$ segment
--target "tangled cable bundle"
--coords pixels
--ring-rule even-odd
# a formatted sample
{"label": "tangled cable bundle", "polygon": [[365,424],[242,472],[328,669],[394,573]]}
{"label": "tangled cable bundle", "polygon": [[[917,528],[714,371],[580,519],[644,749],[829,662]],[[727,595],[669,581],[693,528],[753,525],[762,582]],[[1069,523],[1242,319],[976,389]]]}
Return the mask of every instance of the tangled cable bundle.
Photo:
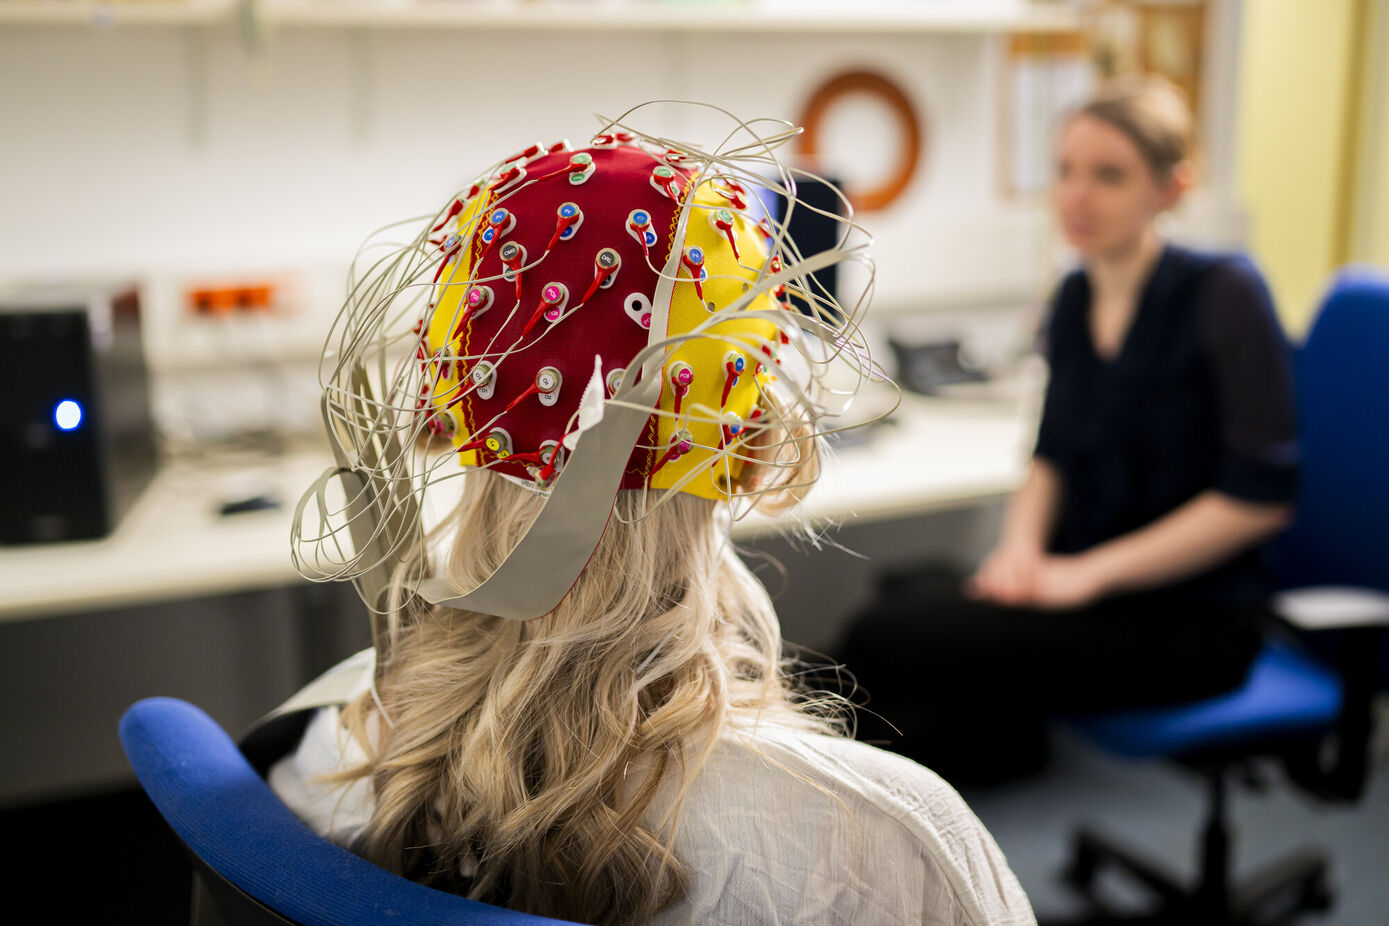
{"label": "tangled cable bundle", "polygon": [[[766,493],[798,489],[788,479],[811,439],[830,432],[864,382],[879,378],[858,328],[873,287],[868,235],[854,222],[846,199],[834,248],[803,254],[786,230],[798,209],[797,182],[809,176],[782,164],[776,153],[800,131],[784,121],[730,119],[728,134],[710,149],[642,133],[632,125],[649,103],[605,123],[585,147],[536,143],[493,165],[431,216],[396,223],[370,236],[353,262],[346,301],[329,335],[321,370],[324,416],[336,461],[300,501],[292,547],[300,573],[313,580],[353,579],[372,608],[396,567],[428,541],[419,515],[426,493],[474,468],[489,469],[548,497],[541,515],[498,572],[473,591],[442,587],[424,571],[410,580],[424,600],[520,619],[538,616],[562,600],[601,536],[619,489],[642,491],[641,517],[678,491],[725,502],[733,518],[744,517]],[[844,260],[864,265],[862,292],[845,307],[811,275]],[[385,236],[415,226],[414,238],[402,246]]]}

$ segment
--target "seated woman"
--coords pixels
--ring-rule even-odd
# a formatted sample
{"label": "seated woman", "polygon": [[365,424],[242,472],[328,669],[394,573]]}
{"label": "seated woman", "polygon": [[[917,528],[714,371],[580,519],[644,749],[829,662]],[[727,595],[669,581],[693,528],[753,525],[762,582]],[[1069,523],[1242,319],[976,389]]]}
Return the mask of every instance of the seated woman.
{"label": "seated woman", "polygon": [[1003,781],[1039,767],[1044,757],[1044,720],[1054,713],[1155,705],[1208,696],[1238,686],[1258,647],[1268,588],[1258,547],[1288,522],[1298,469],[1289,352],[1264,282],[1248,258],[1202,253],[1162,241],[1157,217],[1176,205],[1190,182],[1190,113],[1171,85],[1149,78],[1116,84],[1068,117],[1059,131],[1054,201],[1061,228],[1082,259],[1055,294],[1045,340],[1051,371],[1036,448],[1026,478],[1008,506],[1001,540],[968,580],[936,568],[888,579],[878,603],[855,622],[841,655],[874,700],[859,730],[961,782]]}
{"label": "seated woman", "polygon": [[[817,475],[816,421],[825,411],[824,368],[859,362],[852,317],[802,315],[778,301],[813,268],[858,252],[799,256],[750,191],[790,128],[763,139],[741,123],[721,155],[655,141],[612,124],[582,150],[537,146],[497,165],[356,284],[330,346],[325,415],[348,482],[344,525],[326,524],[317,552],[331,560],[340,531],[351,531],[355,553],[337,562],[336,576],[356,578],[380,617],[374,664],[343,703],[319,710],[296,751],[272,769],[271,786],[311,827],[385,867],[427,884],[515,909],[592,923],[1033,923],[1028,902],[991,837],[948,784],[915,763],[846,738],[839,702],[793,685],[770,599],[730,546],[730,515],[785,509]],[[422,501],[445,488],[467,466],[457,507],[431,532],[421,526]],[[332,496],[317,486],[307,497],[306,520]]]}

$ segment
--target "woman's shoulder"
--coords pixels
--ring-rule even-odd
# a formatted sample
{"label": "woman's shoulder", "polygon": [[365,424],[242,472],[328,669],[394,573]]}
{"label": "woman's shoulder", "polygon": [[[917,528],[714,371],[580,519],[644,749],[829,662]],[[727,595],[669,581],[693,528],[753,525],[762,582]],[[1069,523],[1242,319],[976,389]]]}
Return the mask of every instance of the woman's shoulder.
{"label": "woman's shoulder", "polygon": [[[725,737],[723,755],[726,760],[736,756],[738,761],[755,764],[759,762],[769,770],[777,768],[776,762],[810,776],[817,783],[856,795],[889,812],[922,810],[927,813],[940,810],[941,805],[964,805],[952,787],[932,771],[907,758],[846,737],[799,729],[774,728]],[[940,802],[931,801],[935,797],[945,798]]]}
{"label": "woman's shoulder", "polygon": [[1067,272],[1053,290],[1050,302],[1054,315],[1085,310],[1089,300],[1089,282],[1083,267],[1077,266]]}
{"label": "woman's shoulder", "polygon": [[698,830],[703,807],[716,807],[717,824],[727,840],[730,820],[752,821],[750,831],[737,838],[747,850],[766,854],[760,863],[772,870],[822,864],[831,882],[836,872],[859,867],[871,883],[890,884],[900,900],[912,895],[906,884],[917,884],[917,913],[922,902],[939,911],[953,910],[961,923],[1031,923],[1030,905],[997,844],[955,790],[935,773],[903,757],[849,739],[803,730],[777,728],[727,734],[719,741],[691,787],[682,817],[691,810]]}
{"label": "woman's shoulder", "polygon": [[903,756],[848,738],[798,730],[771,731],[743,742],[742,747],[750,757],[743,760],[768,764],[763,774],[775,779],[779,770],[767,760],[779,760],[785,767],[805,775],[808,787],[822,786],[837,797],[854,799],[861,821],[892,828],[902,828],[933,855],[964,861],[979,853],[1002,856],[987,831],[955,789],[933,771]]}
{"label": "woman's shoulder", "polygon": [[1227,346],[1266,336],[1281,337],[1281,329],[1268,286],[1261,271],[1249,256],[1240,252],[1207,252],[1169,246],[1180,272],[1192,281],[1192,304],[1201,342],[1209,349],[1221,355]]}
{"label": "woman's shoulder", "polygon": [[1244,252],[1236,251],[1203,250],[1168,243],[1164,253],[1164,270],[1177,277],[1190,279],[1206,291],[1215,291],[1227,296],[1232,289],[1258,291],[1267,289],[1263,275],[1251,257]]}
{"label": "woman's shoulder", "polygon": [[318,834],[340,845],[351,845],[366,827],[375,808],[369,778],[364,777],[345,782],[331,777],[366,763],[368,757],[362,747],[342,724],[340,708],[334,705],[316,709],[297,748],[272,766],[267,775],[267,784],[296,816]]}

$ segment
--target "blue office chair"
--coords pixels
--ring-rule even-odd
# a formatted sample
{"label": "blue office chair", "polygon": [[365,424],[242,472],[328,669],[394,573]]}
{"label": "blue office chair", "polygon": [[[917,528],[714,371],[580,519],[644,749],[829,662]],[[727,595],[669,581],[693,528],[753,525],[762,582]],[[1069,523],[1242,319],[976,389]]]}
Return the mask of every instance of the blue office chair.
{"label": "blue office chair", "polygon": [[301,926],[351,926],[391,922],[461,926],[538,926],[562,921],[503,909],[419,885],[386,871],[315,835],[286,808],[218,724],[196,706],[171,698],[150,698],[136,703],[122,717],[119,727],[121,741],[142,788],[191,853],[195,871],[193,918],[194,924],[297,924]]}
{"label": "blue office chair", "polygon": [[1365,784],[1373,698],[1381,680],[1382,626],[1389,623],[1389,433],[1389,382],[1381,373],[1389,351],[1389,277],[1352,269],[1336,279],[1296,360],[1295,373],[1302,460],[1298,503],[1293,524],[1274,546],[1275,575],[1284,589],[1274,607],[1296,631],[1335,632],[1332,641],[1304,638],[1304,642],[1333,654],[1334,671],[1292,640],[1270,640],[1256,658],[1242,688],[1201,702],[1177,707],[1109,713],[1075,720],[1082,732],[1108,751],[1133,758],[1172,758],[1203,772],[1211,794],[1196,885],[1186,885],[1144,854],[1087,828],[1078,832],[1065,880],[1096,904],[1101,913],[1093,922],[1115,922],[1124,919],[1098,902],[1091,891],[1098,868],[1112,864],[1156,894],[1158,911],[1140,917],[1145,922],[1254,924],[1280,922],[1295,912],[1328,908],[1332,900],[1328,860],[1320,850],[1304,849],[1235,885],[1229,879],[1230,830],[1225,817],[1226,783],[1230,773],[1263,756],[1280,758],[1293,781],[1320,799],[1353,802]]}

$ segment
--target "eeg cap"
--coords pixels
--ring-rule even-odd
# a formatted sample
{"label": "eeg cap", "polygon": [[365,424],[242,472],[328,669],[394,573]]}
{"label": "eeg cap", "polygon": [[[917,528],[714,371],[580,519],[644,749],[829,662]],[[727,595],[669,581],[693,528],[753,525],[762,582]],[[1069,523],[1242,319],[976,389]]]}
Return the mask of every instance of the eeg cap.
{"label": "eeg cap", "polygon": [[[563,600],[601,539],[619,489],[644,490],[652,510],[674,491],[749,507],[778,480],[743,484],[749,464],[791,468],[784,448],[795,450],[823,417],[844,412],[859,383],[878,376],[856,327],[872,281],[866,234],[846,218],[837,248],[802,256],[784,229],[795,199],[795,173],[777,162],[775,150],[799,131],[783,122],[765,137],[756,123],[740,122],[714,152],[638,133],[618,119],[576,151],[565,142],[533,145],[495,165],[426,221],[412,243],[392,250],[354,278],[324,355],[324,418],[337,462],[299,502],[292,551],[302,575],[315,580],[352,579],[375,612],[399,565],[428,562],[421,508],[426,493],[472,468],[491,469],[548,497],[531,527],[494,573],[473,590],[455,589],[423,567],[405,578],[410,591],[433,604],[518,619],[541,617]],[[852,258],[868,268],[864,295],[848,313],[810,277],[815,270]],[[767,196],[784,198],[784,216],[769,210]],[[786,300],[792,293],[811,309],[799,312]],[[358,259],[379,246],[369,238]]]}

